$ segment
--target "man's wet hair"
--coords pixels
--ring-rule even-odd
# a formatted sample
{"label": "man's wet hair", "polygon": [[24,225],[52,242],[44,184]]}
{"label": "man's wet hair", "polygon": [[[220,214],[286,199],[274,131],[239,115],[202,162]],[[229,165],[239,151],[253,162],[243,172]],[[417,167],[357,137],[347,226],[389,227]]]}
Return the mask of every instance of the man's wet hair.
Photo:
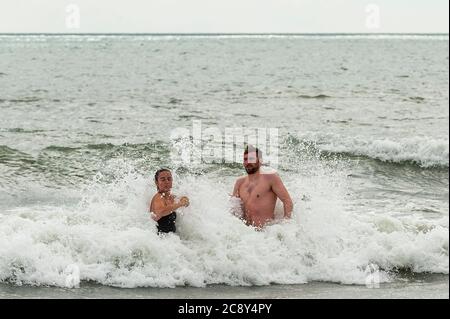
{"label": "man's wet hair", "polygon": [[256,152],[258,158],[261,159],[262,159],[262,152],[259,148],[255,147],[252,145],[247,145],[244,150],[244,155],[248,154],[250,152]]}
{"label": "man's wet hair", "polygon": [[159,175],[163,172],[172,172],[168,169],[166,168],[162,168],[158,170],[157,170],[155,174],[155,181],[159,181],[158,180]]}

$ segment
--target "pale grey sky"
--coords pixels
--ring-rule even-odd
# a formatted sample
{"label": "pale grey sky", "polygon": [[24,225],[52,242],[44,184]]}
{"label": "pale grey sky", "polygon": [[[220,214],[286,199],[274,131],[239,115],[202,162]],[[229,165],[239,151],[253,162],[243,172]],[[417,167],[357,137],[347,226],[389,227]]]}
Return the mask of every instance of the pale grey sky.
{"label": "pale grey sky", "polygon": [[45,32],[52,33],[348,33],[449,33],[449,0],[376,0],[372,1],[358,0],[0,0],[0,33],[12,33],[16,32],[31,33]]}

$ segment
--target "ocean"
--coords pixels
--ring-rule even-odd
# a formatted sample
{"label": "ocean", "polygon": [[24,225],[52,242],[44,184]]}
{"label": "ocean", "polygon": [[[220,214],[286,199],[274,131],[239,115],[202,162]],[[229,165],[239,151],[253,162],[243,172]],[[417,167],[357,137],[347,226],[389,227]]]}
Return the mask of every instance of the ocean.
{"label": "ocean", "polygon": [[[449,35],[396,35],[0,35],[0,298],[449,298]],[[278,171],[294,202],[293,218],[256,231],[233,215],[233,202],[230,198],[235,179],[244,174],[237,141],[235,162],[208,152],[207,145],[225,145],[227,129],[259,130],[271,134],[270,155],[277,155],[277,160],[266,164]],[[177,233],[159,236],[147,210],[149,200],[155,192],[153,174],[159,167],[169,167],[174,172],[174,194],[189,196],[191,206],[178,212]],[[200,125],[205,135],[213,131],[220,141],[203,140],[198,144],[172,138],[175,129],[193,131]],[[174,149],[200,154],[193,160],[178,161]]]}

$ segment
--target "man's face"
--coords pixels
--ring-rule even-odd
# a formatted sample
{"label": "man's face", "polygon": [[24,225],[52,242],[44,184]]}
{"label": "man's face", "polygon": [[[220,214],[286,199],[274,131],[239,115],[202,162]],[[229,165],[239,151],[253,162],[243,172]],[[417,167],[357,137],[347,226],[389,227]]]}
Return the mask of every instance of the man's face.
{"label": "man's face", "polygon": [[250,152],[246,154],[244,154],[244,167],[246,171],[249,175],[252,174],[256,173],[259,169],[261,165],[261,164],[256,152]]}
{"label": "man's face", "polygon": [[157,182],[158,190],[161,192],[169,192],[172,188],[172,177],[171,173],[167,171],[164,171],[159,174]]}

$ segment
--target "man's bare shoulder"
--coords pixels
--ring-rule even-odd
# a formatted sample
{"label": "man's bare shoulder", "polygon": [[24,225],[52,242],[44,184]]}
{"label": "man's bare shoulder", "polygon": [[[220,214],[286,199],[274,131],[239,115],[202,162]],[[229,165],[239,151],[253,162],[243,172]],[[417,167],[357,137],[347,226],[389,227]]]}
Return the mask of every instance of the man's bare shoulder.
{"label": "man's bare shoulder", "polygon": [[248,177],[244,175],[245,176],[238,177],[236,180],[235,184],[238,185],[242,184],[246,179]]}
{"label": "man's bare shoulder", "polygon": [[265,167],[261,167],[261,170],[260,168],[261,175],[269,175],[269,176],[274,174],[278,174],[277,170],[271,167],[267,167],[269,166]]}
{"label": "man's bare shoulder", "polygon": [[277,172],[275,171],[274,171],[270,173],[267,173],[263,175],[266,181],[272,185],[275,184],[282,182],[281,179],[281,178]]}

